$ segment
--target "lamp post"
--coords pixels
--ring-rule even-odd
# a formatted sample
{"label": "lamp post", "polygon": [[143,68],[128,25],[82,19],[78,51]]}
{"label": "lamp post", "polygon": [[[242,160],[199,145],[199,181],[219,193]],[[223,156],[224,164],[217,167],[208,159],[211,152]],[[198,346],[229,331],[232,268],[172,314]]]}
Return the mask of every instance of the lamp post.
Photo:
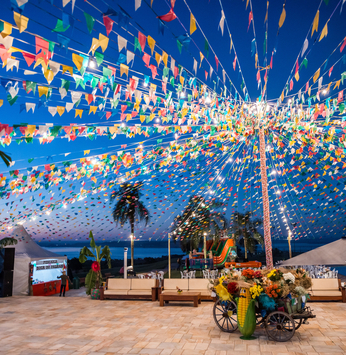
{"label": "lamp post", "polygon": [[130,235],[131,241],[131,266],[134,267],[134,235],[132,234]]}
{"label": "lamp post", "polygon": [[206,238],[207,234],[208,233],[204,232],[204,258],[205,260],[207,256],[206,245]]}
{"label": "lamp post", "polygon": [[170,245],[171,235],[172,234],[168,233],[168,275],[170,280],[171,276],[171,256]]}
{"label": "lamp post", "polygon": [[291,231],[289,229],[289,233],[287,238],[289,247],[289,258],[292,258],[291,241],[292,239],[291,235]]}

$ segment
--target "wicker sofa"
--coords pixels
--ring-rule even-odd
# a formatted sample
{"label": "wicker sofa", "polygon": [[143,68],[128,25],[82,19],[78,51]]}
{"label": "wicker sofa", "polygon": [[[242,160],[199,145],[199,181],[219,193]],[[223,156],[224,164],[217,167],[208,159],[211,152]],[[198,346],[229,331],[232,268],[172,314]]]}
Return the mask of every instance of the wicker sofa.
{"label": "wicker sofa", "polygon": [[310,296],[310,300],[315,301],[339,301],[346,302],[346,297],[345,288],[341,287],[341,279],[331,279],[325,278],[327,279],[312,279],[312,286],[309,292]]}
{"label": "wicker sofa", "polygon": [[102,289],[100,296],[101,300],[108,299],[147,299],[153,301],[157,300],[157,279],[130,279],[110,278],[107,279],[106,289]]}
{"label": "wicker sofa", "polygon": [[164,286],[161,290],[162,293],[168,292],[172,292],[177,291],[177,286],[184,292],[201,292],[201,300],[210,300],[214,299],[212,296],[212,291],[209,290],[209,279],[164,279]]}

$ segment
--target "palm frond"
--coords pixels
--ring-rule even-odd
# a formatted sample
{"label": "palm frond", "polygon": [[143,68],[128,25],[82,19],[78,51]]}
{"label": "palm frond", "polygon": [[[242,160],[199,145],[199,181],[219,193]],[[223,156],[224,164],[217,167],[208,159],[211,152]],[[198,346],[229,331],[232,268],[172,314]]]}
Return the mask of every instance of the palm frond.
{"label": "palm frond", "polygon": [[6,165],[8,167],[9,167],[11,162],[12,162],[12,158],[9,155],[2,151],[0,151],[0,156],[3,161]]}
{"label": "palm frond", "polygon": [[17,239],[13,238],[9,238],[7,237],[0,240],[0,249],[1,249],[7,246],[16,245],[18,243]]}

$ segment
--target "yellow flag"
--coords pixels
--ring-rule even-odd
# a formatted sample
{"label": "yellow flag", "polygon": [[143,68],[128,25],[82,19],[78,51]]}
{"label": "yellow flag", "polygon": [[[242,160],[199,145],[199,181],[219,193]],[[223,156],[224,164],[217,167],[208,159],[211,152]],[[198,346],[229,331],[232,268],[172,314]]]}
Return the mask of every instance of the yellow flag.
{"label": "yellow flag", "polygon": [[65,106],[57,106],[57,111],[60,117],[61,115],[62,117],[62,115],[65,111]]}
{"label": "yellow flag", "polygon": [[282,91],[281,98],[281,102],[283,102],[284,98],[284,91]]}
{"label": "yellow flag", "polygon": [[126,121],[128,121],[132,119],[132,118],[131,114],[127,114],[126,117]]}
{"label": "yellow flag", "polygon": [[249,0],[247,0],[246,7],[246,11],[249,3]]}
{"label": "yellow flag", "polygon": [[46,70],[44,74],[45,77],[48,83],[49,85],[54,78],[54,75],[52,71],[50,70]]}
{"label": "yellow flag", "polygon": [[202,63],[202,62],[204,58],[204,56],[200,51],[200,68]]}
{"label": "yellow flag", "polygon": [[151,49],[151,55],[153,55],[155,45],[156,41],[150,36],[147,37],[148,44]]}
{"label": "yellow flag", "polygon": [[190,35],[194,32],[195,32],[197,28],[196,25],[196,21],[192,13],[190,13]]}
{"label": "yellow flag", "polygon": [[311,34],[311,38],[313,35],[313,34],[315,31],[318,32],[319,16],[319,9],[316,14],[313,22],[313,26]]}
{"label": "yellow flag", "polygon": [[81,109],[75,109],[75,119],[78,115],[81,119],[82,117],[83,110]]}
{"label": "yellow flag", "polygon": [[155,55],[155,59],[157,62],[157,66],[159,66],[162,58],[160,54],[159,56],[159,53],[156,52]]}
{"label": "yellow flag", "polygon": [[269,1],[267,1],[267,7],[266,14],[264,22],[265,24],[268,19],[268,15]]}
{"label": "yellow flag", "polygon": [[167,53],[163,51],[161,56],[162,58],[163,63],[164,61],[165,67],[167,67],[168,55]]}
{"label": "yellow flag", "polygon": [[89,111],[89,115],[91,113],[95,114],[97,109],[97,106],[90,106]]}
{"label": "yellow flag", "polygon": [[231,53],[233,45],[231,33],[230,35],[230,53]]}
{"label": "yellow flag", "polygon": [[12,32],[12,25],[8,23],[3,21],[3,25],[4,27],[1,33],[1,36],[4,38],[11,34]]}
{"label": "yellow flag", "polygon": [[329,91],[332,83],[331,81],[328,85],[327,90],[328,93]]}
{"label": "yellow flag", "polygon": [[341,80],[338,80],[335,85],[333,89],[333,90],[337,88],[339,89],[340,84]]}
{"label": "yellow flag", "polygon": [[48,87],[40,86],[38,86],[39,97],[43,96],[41,95],[46,95],[47,98],[48,91]]}
{"label": "yellow flag", "polygon": [[283,26],[286,16],[285,4],[284,3],[283,8],[279,21],[279,28],[281,28]]}
{"label": "yellow flag", "polygon": [[121,77],[125,72],[126,76],[128,76],[128,73],[129,67],[123,64],[120,64],[120,73]]}
{"label": "yellow flag", "polygon": [[72,59],[78,70],[80,70],[82,66],[84,58],[83,57],[78,55],[74,53],[72,53]]}
{"label": "yellow flag", "polygon": [[297,74],[296,72],[295,77],[296,81],[299,81],[299,73],[297,70]]}
{"label": "yellow flag", "polygon": [[145,115],[140,115],[140,120],[142,124],[144,122],[146,118]]}
{"label": "yellow flag", "polygon": [[26,30],[28,23],[28,18],[16,12],[14,12],[14,20],[18,28],[20,33],[21,33]]}
{"label": "yellow flag", "polygon": [[258,55],[256,52],[255,57],[255,67],[257,70],[258,59]]}
{"label": "yellow flag", "polygon": [[69,72],[72,77],[73,75],[73,67],[65,65],[62,65],[62,74],[63,74],[67,71]]}
{"label": "yellow flag", "polygon": [[149,117],[150,117],[150,121],[151,121],[155,118],[155,114],[153,113],[151,113]]}
{"label": "yellow flag", "polygon": [[183,76],[180,76],[180,82],[183,87],[184,84],[184,80],[185,80]]}
{"label": "yellow flag", "polygon": [[34,66],[34,70],[37,66],[41,65],[43,69],[44,74],[45,73],[47,69],[47,65],[42,57],[38,58]]}
{"label": "yellow flag", "polygon": [[308,96],[311,96],[311,85],[308,90]]}
{"label": "yellow flag", "polygon": [[320,67],[316,72],[313,77],[313,83],[315,83],[319,77],[320,75]]}
{"label": "yellow flag", "polygon": [[328,24],[329,20],[328,20],[325,25],[321,33],[319,40],[320,41],[325,37],[327,36],[328,32]]}
{"label": "yellow flag", "polygon": [[91,51],[94,56],[94,53],[98,47],[102,47],[101,48],[103,52],[107,49],[109,41],[109,38],[105,36],[100,33],[99,35],[99,39],[93,38],[91,48],[90,47],[89,52]]}
{"label": "yellow flag", "polygon": [[0,100],[0,108],[3,104],[3,100]]}

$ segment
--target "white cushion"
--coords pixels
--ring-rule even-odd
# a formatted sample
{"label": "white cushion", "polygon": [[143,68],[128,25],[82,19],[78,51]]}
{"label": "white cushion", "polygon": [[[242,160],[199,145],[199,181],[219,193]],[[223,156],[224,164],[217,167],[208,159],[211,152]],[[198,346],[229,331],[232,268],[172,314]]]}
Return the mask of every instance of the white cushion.
{"label": "white cushion", "polygon": [[339,284],[338,279],[312,279],[312,288],[313,292],[315,290],[338,290],[339,288]]}
{"label": "white cushion", "polygon": [[197,289],[191,290],[191,289],[188,291],[193,292],[200,292],[201,294],[201,296],[211,296],[211,291],[210,291],[206,289]]}
{"label": "white cushion", "polygon": [[187,279],[164,279],[164,288],[166,291],[170,290],[170,291],[174,290],[174,291],[178,290],[175,288],[178,287],[183,290],[188,290],[188,286],[189,280]]}
{"label": "white cushion", "polygon": [[[160,292],[162,293],[175,292],[178,290],[174,289],[165,289]],[[182,291],[187,293],[188,291],[189,293],[188,289],[181,289]]]}
{"label": "white cushion", "polygon": [[324,297],[333,296],[340,297],[342,296],[342,292],[341,291],[323,290],[324,291],[318,290],[313,290],[312,292],[312,296],[320,297],[326,296]]}
{"label": "white cushion", "polygon": [[150,294],[151,292],[151,288],[156,286],[156,279],[132,279],[131,286],[131,291],[132,289],[139,290],[150,290]]}
{"label": "white cushion", "polygon": [[115,290],[111,289],[113,290],[105,290],[104,293],[106,295],[127,295],[128,293],[128,291],[126,290]]}
{"label": "white cushion", "polygon": [[152,293],[151,294],[151,289],[149,290],[130,290],[126,293],[129,295],[147,295],[151,297]]}
{"label": "white cushion", "polygon": [[108,290],[129,290],[130,288],[131,283],[131,279],[110,278],[109,278],[107,286],[108,286]]}
{"label": "white cushion", "polygon": [[189,279],[189,289],[190,291],[194,291],[198,289],[198,290],[202,290],[204,291],[209,289],[209,285],[210,285],[209,279]]}

